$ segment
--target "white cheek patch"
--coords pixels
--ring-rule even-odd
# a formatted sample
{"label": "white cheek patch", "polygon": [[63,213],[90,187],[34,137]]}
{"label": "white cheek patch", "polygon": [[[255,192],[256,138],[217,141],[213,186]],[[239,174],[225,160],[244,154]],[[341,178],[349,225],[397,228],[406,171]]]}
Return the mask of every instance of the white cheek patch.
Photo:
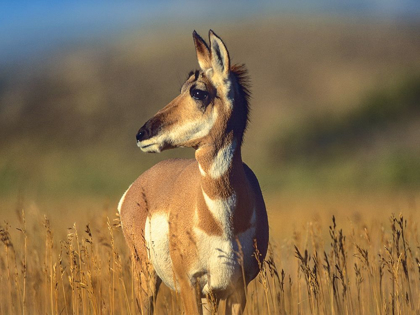
{"label": "white cheek patch", "polygon": [[191,141],[202,138],[208,135],[213,127],[218,117],[218,113],[215,108],[205,119],[201,119],[193,121],[185,122],[178,122],[171,130],[167,131],[162,131],[162,133],[149,139],[139,142],[137,142],[137,146],[144,152],[152,152],[157,153],[161,152],[162,148],[165,143],[169,143],[176,146],[182,146],[185,142]]}
{"label": "white cheek patch", "polygon": [[228,170],[232,163],[233,158],[237,145],[237,141],[235,138],[231,143],[227,145],[218,151],[216,156],[211,165],[209,170],[209,174],[211,178],[215,179],[219,178],[225,174]]}
{"label": "white cheek patch", "polygon": [[172,140],[171,142],[175,144],[179,143],[183,143],[194,140],[202,138],[208,135],[210,131],[213,127],[217,119],[218,115],[217,111],[215,108],[210,115],[204,120],[198,120],[180,124],[169,132],[168,138]]}

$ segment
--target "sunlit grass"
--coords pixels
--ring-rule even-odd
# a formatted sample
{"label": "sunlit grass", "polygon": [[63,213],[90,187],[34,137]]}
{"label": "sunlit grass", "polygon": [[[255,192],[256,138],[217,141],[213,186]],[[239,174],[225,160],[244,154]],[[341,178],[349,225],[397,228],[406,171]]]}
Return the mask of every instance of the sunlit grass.
{"label": "sunlit grass", "polygon": [[[420,311],[420,260],[420,249],[418,225],[418,196],[410,193],[400,194],[396,193],[363,199],[359,196],[304,196],[300,199],[293,195],[268,198],[271,238],[271,245],[266,260],[262,262],[260,275],[249,285],[246,314],[415,314]],[[68,205],[68,209],[60,214],[60,206],[48,216],[43,215],[42,210],[33,205],[24,203],[7,209],[14,214],[1,222],[0,275],[2,286],[0,290],[0,314],[134,314],[139,312],[135,296],[132,258],[125,243],[113,206],[87,204],[83,207],[75,202],[77,209]],[[179,314],[182,308],[179,296],[163,286],[158,296],[157,314]],[[91,213],[83,213],[85,208],[90,209]],[[393,211],[401,214],[392,215]]]}

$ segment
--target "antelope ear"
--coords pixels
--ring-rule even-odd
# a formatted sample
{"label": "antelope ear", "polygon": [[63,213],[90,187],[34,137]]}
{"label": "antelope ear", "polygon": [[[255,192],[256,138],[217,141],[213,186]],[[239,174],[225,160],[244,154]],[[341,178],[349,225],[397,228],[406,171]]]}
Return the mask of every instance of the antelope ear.
{"label": "antelope ear", "polygon": [[223,77],[227,77],[229,73],[230,69],[230,59],[228,51],[225,45],[221,39],[210,29],[209,33],[211,52],[211,65],[215,74],[223,75]]}
{"label": "antelope ear", "polygon": [[197,58],[201,70],[205,71],[211,68],[211,62],[210,51],[208,46],[204,40],[194,31],[193,33],[193,37],[196,50]]}

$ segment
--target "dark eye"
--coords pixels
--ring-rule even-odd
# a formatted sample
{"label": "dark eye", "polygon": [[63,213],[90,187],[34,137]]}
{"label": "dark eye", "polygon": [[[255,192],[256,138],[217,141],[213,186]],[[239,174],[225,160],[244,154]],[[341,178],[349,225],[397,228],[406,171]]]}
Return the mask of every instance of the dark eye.
{"label": "dark eye", "polygon": [[204,100],[208,97],[209,93],[206,91],[198,89],[192,89],[190,92],[192,98],[194,98],[196,100]]}

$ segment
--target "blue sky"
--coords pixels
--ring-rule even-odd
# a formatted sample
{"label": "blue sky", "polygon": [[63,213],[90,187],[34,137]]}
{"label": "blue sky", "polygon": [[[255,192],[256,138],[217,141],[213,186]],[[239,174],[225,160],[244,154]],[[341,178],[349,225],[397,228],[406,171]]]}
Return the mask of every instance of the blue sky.
{"label": "blue sky", "polygon": [[0,0],[0,64],[5,64],[26,57],[46,52],[67,43],[80,41],[99,40],[106,37],[115,36],[151,23],[158,24],[169,19],[173,23],[182,23],[187,20],[198,22],[202,19],[217,19],[249,17],[255,14],[292,13],[317,14],[342,14],[365,15],[376,18],[411,19],[420,19],[420,0],[313,0],[253,1],[249,0],[239,1],[174,1],[164,0],[146,1],[136,0],[117,1],[105,0],[100,1],[84,0],[63,1],[57,0],[8,1]]}
{"label": "blue sky", "polygon": [[0,61],[18,57],[21,55],[34,54],[47,49],[47,50],[70,41],[86,40],[110,34],[117,34],[125,30],[138,27],[149,18],[147,14],[153,15],[158,6],[152,7],[148,5],[128,1],[117,5],[117,1],[103,1],[102,3],[90,1],[12,1],[8,3],[2,2],[0,6],[0,49]]}

